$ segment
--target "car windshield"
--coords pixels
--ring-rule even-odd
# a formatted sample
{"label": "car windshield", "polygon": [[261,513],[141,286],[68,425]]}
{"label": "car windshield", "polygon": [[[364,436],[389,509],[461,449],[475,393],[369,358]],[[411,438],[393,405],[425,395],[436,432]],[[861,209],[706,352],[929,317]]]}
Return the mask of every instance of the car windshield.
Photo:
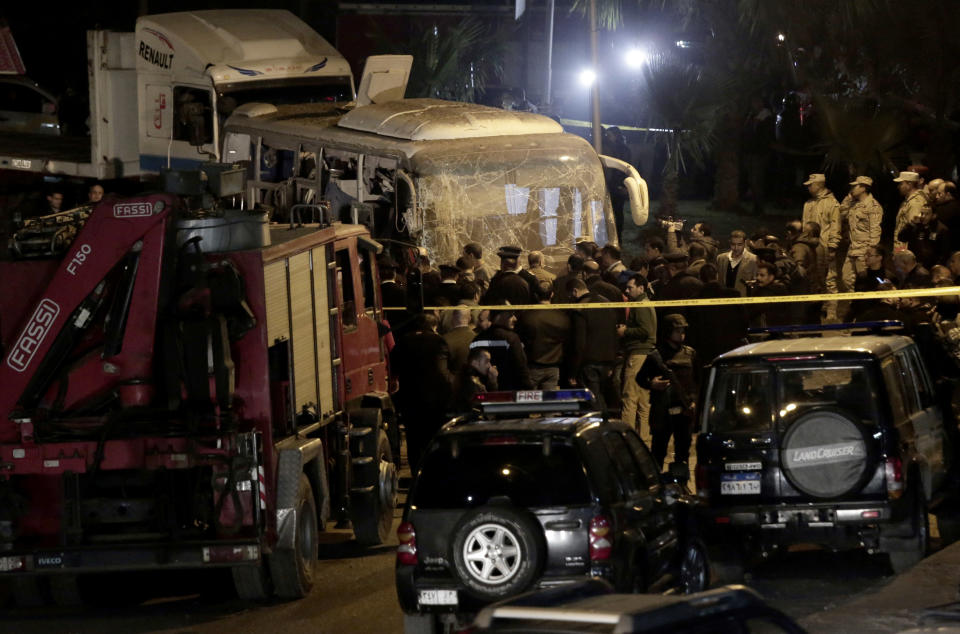
{"label": "car windshield", "polygon": [[709,406],[706,412],[708,430],[719,432],[739,431],[752,432],[770,429],[772,425],[772,404],[773,400],[772,373],[767,367],[750,366],[746,367],[731,367],[721,366],[716,371],[711,393],[708,399]]}
{"label": "car windshield", "polygon": [[779,414],[781,418],[793,418],[812,408],[819,407],[830,407],[842,409],[853,414],[862,421],[875,421],[877,417],[876,407],[877,397],[875,386],[866,367],[859,364],[846,364],[844,365],[823,365],[779,368]]}
{"label": "car windshield", "polygon": [[591,498],[587,481],[580,458],[574,447],[556,442],[518,442],[508,438],[487,437],[482,439],[445,438],[439,441],[425,457],[413,491],[410,503],[418,508],[436,509],[474,507],[484,505],[494,497],[507,497],[516,505],[527,507],[558,506],[589,504]]}

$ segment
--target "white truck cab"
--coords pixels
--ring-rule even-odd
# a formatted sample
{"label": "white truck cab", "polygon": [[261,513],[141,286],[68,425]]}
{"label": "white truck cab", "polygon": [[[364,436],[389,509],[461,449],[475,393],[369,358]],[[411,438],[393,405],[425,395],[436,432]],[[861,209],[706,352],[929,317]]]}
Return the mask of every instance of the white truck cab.
{"label": "white truck cab", "polygon": [[140,168],[144,172],[157,172],[161,167],[187,168],[213,157],[219,158],[219,131],[221,123],[239,105],[250,102],[263,102],[276,104],[353,101],[354,87],[349,63],[336,49],[301,20],[286,10],[210,10],[151,15],[138,18],[134,37],[137,78]]}
{"label": "white truck cab", "polygon": [[[251,102],[278,104],[353,102],[356,93],[349,63],[335,48],[304,22],[286,10],[195,10],[139,17],[134,32],[87,31],[90,137],[64,137],[0,130],[0,169],[41,174],[107,180],[155,174],[165,167],[188,169],[219,155],[221,125],[237,106]],[[387,76],[382,71],[370,89],[379,89]]]}

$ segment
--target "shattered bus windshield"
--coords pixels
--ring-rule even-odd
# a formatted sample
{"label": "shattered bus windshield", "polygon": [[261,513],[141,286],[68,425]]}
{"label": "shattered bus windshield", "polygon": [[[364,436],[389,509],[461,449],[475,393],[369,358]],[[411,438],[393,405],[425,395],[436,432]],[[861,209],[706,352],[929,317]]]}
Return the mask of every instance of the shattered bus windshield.
{"label": "shattered bus windshield", "polygon": [[480,240],[494,252],[499,245],[514,244],[541,251],[555,259],[566,258],[578,238],[589,238],[600,244],[617,241],[612,209],[607,198],[602,167],[587,143],[578,137],[552,135],[532,142],[525,137],[456,141],[437,151],[415,155],[419,212],[422,217],[422,231],[430,251],[441,259],[447,254],[457,254],[464,243]]}

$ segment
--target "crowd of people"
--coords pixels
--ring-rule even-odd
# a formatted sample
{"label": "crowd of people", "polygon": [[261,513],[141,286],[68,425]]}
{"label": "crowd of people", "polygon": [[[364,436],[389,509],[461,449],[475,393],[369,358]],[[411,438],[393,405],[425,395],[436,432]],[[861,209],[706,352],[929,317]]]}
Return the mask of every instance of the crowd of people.
{"label": "crowd of people", "polygon": [[[824,174],[811,174],[805,183],[811,197],[779,235],[767,229],[731,232],[724,252],[707,223],[697,222],[685,235],[679,223],[664,221],[662,235],[646,238],[641,255],[624,264],[617,245],[580,241],[558,275],[547,270],[542,252],[525,253],[519,247],[506,245],[499,250],[500,270],[488,269],[479,244],[466,244],[458,261],[434,268],[423,253],[417,265],[427,306],[450,306],[449,310],[406,313],[405,291],[397,280],[397,264],[385,257],[378,261],[385,307],[396,342],[390,357],[397,384],[396,402],[407,431],[411,464],[415,464],[430,437],[452,414],[468,411],[477,393],[493,390],[553,389],[582,386],[592,390],[600,408],[641,429],[648,426],[654,457],[663,465],[671,437],[674,441],[674,461],[687,462],[702,364],[745,342],[748,327],[892,319],[908,324],[935,323],[944,340],[960,340],[954,327],[960,301],[956,296],[869,299],[850,301],[777,302],[660,308],[632,305],[639,301],[781,296],[944,286],[960,284],[960,208],[954,183],[937,179],[926,184],[917,172],[903,172],[895,179],[904,200],[897,214],[892,246],[881,243],[882,209],[870,193],[874,182],[867,176],[855,177],[842,201],[827,189]],[[606,307],[530,309],[531,305],[606,303]]]}

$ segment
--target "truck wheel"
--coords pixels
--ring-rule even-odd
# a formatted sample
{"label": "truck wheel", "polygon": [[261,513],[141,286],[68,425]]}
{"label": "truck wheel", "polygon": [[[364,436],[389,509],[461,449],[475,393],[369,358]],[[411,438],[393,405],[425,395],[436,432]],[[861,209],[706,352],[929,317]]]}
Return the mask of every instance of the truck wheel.
{"label": "truck wheel", "polygon": [[[351,517],[355,537],[361,546],[373,546],[385,543],[389,539],[394,517],[397,492],[397,470],[393,460],[391,446],[386,434],[382,429],[370,429],[369,438],[360,444],[361,454],[352,456],[353,468],[353,485],[351,491]],[[375,438],[376,444],[369,441]]]}
{"label": "truck wheel", "polygon": [[13,589],[13,594],[15,603],[18,607],[25,608],[32,608],[41,607],[46,604],[47,600],[45,595],[43,579],[38,576],[22,576],[14,578]]}
{"label": "truck wheel", "polygon": [[49,577],[49,583],[51,596],[55,605],[63,607],[77,607],[83,605],[83,601],[77,575],[65,574],[67,575],[53,575]]}
{"label": "truck wheel", "polygon": [[926,556],[928,546],[929,530],[929,520],[926,505],[922,488],[918,487],[913,490],[913,511],[911,515],[906,521],[912,530],[912,536],[903,538],[902,550],[892,550],[888,552],[891,568],[895,574],[900,574],[910,569]]}
{"label": "truck wheel", "polygon": [[294,599],[302,598],[308,595],[314,584],[314,571],[318,556],[318,528],[315,501],[309,479],[305,474],[300,474],[297,503],[295,509],[296,515],[294,528],[293,549],[278,549],[270,557],[269,562],[272,580],[276,594],[281,598]]}
{"label": "truck wheel", "polygon": [[266,574],[264,564],[255,565],[237,566],[231,569],[232,576],[236,593],[239,599],[258,601],[264,600],[269,597],[269,580]]}
{"label": "truck wheel", "polygon": [[486,506],[467,513],[454,530],[452,536],[452,559],[455,573],[472,594],[483,600],[498,600],[524,591],[534,582],[545,559],[545,550],[542,527],[529,512],[511,507]]}

